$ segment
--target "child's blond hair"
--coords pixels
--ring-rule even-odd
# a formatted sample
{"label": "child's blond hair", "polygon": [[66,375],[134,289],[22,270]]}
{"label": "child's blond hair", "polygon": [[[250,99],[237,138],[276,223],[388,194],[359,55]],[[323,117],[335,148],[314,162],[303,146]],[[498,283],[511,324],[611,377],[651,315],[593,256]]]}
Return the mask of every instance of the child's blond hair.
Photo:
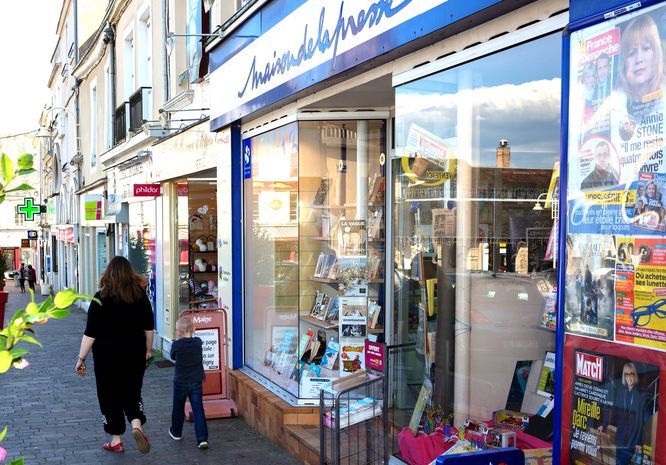
{"label": "child's blond hair", "polygon": [[176,322],[176,329],[181,335],[186,336],[191,336],[193,332],[193,324],[191,319],[186,317],[180,317]]}

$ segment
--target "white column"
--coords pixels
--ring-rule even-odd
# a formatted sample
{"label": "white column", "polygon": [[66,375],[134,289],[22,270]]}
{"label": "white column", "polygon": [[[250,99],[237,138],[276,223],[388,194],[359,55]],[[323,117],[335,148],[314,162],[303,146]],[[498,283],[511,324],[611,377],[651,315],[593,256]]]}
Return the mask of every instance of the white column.
{"label": "white column", "polygon": [[[456,259],[456,266],[455,345],[454,406],[454,424],[460,426],[469,415],[470,387],[470,325],[471,281],[469,273],[466,269],[467,255],[473,240],[473,219],[474,207],[469,199],[472,191],[472,171],[473,129],[474,107],[461,98],[460,93],[456,96],[459,101],[457,117],[457,145],[456,154],[458,158],[457,165],[457,208],[456,226],[457,236]],[[463,71],[460,75],[459,82],[459,89],[463,92],[471,87],[471,75]]]}
{"label": "white column", "polygon": [[368,120],[359,120],[357,123],[357,143],[356,152],[357,150],[356,188],[357,196],[356,219],[363,220],[367,220],[368,210],[367,206],[368,200],[368,169],[369,165]]}

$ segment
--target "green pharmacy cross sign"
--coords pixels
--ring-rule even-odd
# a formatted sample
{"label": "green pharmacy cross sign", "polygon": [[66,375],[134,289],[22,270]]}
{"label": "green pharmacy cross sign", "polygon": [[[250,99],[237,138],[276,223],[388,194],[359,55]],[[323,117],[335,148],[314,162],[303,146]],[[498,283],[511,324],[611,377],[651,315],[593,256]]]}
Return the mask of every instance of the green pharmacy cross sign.
{"label": "green pharmacy cross sign", "polygon": [[35,215],[41,213],[41,206],[34,203],[34,198],[26,197],[24,201],[23,205],[17,205],[17,211],[18,215],[23,215],[26,221],[33,221]]}

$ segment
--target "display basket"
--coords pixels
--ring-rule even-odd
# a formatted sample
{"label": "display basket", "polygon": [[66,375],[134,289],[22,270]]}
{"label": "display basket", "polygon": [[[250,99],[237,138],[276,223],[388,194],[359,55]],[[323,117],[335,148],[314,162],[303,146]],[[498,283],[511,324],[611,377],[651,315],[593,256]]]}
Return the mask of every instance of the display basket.
{"label": "display basket", "polygon": [[320,465],[377,465],[386,463],[386,410],[384,406],[384,378],[380,375],[372,375],[363,370],[325,385],[320,392]]}

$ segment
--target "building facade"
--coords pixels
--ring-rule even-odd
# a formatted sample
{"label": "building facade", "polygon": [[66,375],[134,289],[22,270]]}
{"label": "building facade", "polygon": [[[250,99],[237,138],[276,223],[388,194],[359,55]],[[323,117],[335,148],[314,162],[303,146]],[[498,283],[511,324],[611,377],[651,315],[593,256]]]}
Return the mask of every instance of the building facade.
{"label": "building facade", "polygon": [[[49,213],[44,240],[50,282],[56,287],[78,282],[82,291],[94,293],[101,272],[112,255],[124,255],[149,279],[158,335],[155,346],[167,355],[178,314],[187,309],[223,308],[227,314],[226,342],[230,392],[247,422],[306,462],[317,463],[320,450],[307,439],[318,432],[320,387],[366,369],[368,347],[383,347],[389,390],[391,460],[410,462],[409,428],[418,430],[423,408],[441,411],[458,427],[469,420],[490,421],[506,409],[531,418],[530,447],[555,452],[556,462],[625,463],[621,444],[595,450],[586,428],[571,422],[584,413],[594,431],[610,430],[609,442],[623,433],[611,410],[620,406],[624,375],[640,377],[645,420],[630,453],[647,463],[662,463],[664,403],[657,401],[665,347],[659,309],[663,211],[658,193],[663,182],[657,147],[663,146],[659,85],[629,101],[630,62],[642,46],[658,64],[664,30],[663,5],[551,0],[452,2],[353,2],[333,1],[110,1],[71,71],[77,85],[77,138],[59,129],[45,153]],[[642,21],[656,39],[631,46],[634,24]],[[596,416],[576,409],[595,399],[607,407]],[[53,87],[59,95],[64,87],[54,65]],[[582,393],[584,384],[596,386],[597,398]],[[68,112],[46,122],[62,124]],[[592,225],[619,224],[608,231]]]}

